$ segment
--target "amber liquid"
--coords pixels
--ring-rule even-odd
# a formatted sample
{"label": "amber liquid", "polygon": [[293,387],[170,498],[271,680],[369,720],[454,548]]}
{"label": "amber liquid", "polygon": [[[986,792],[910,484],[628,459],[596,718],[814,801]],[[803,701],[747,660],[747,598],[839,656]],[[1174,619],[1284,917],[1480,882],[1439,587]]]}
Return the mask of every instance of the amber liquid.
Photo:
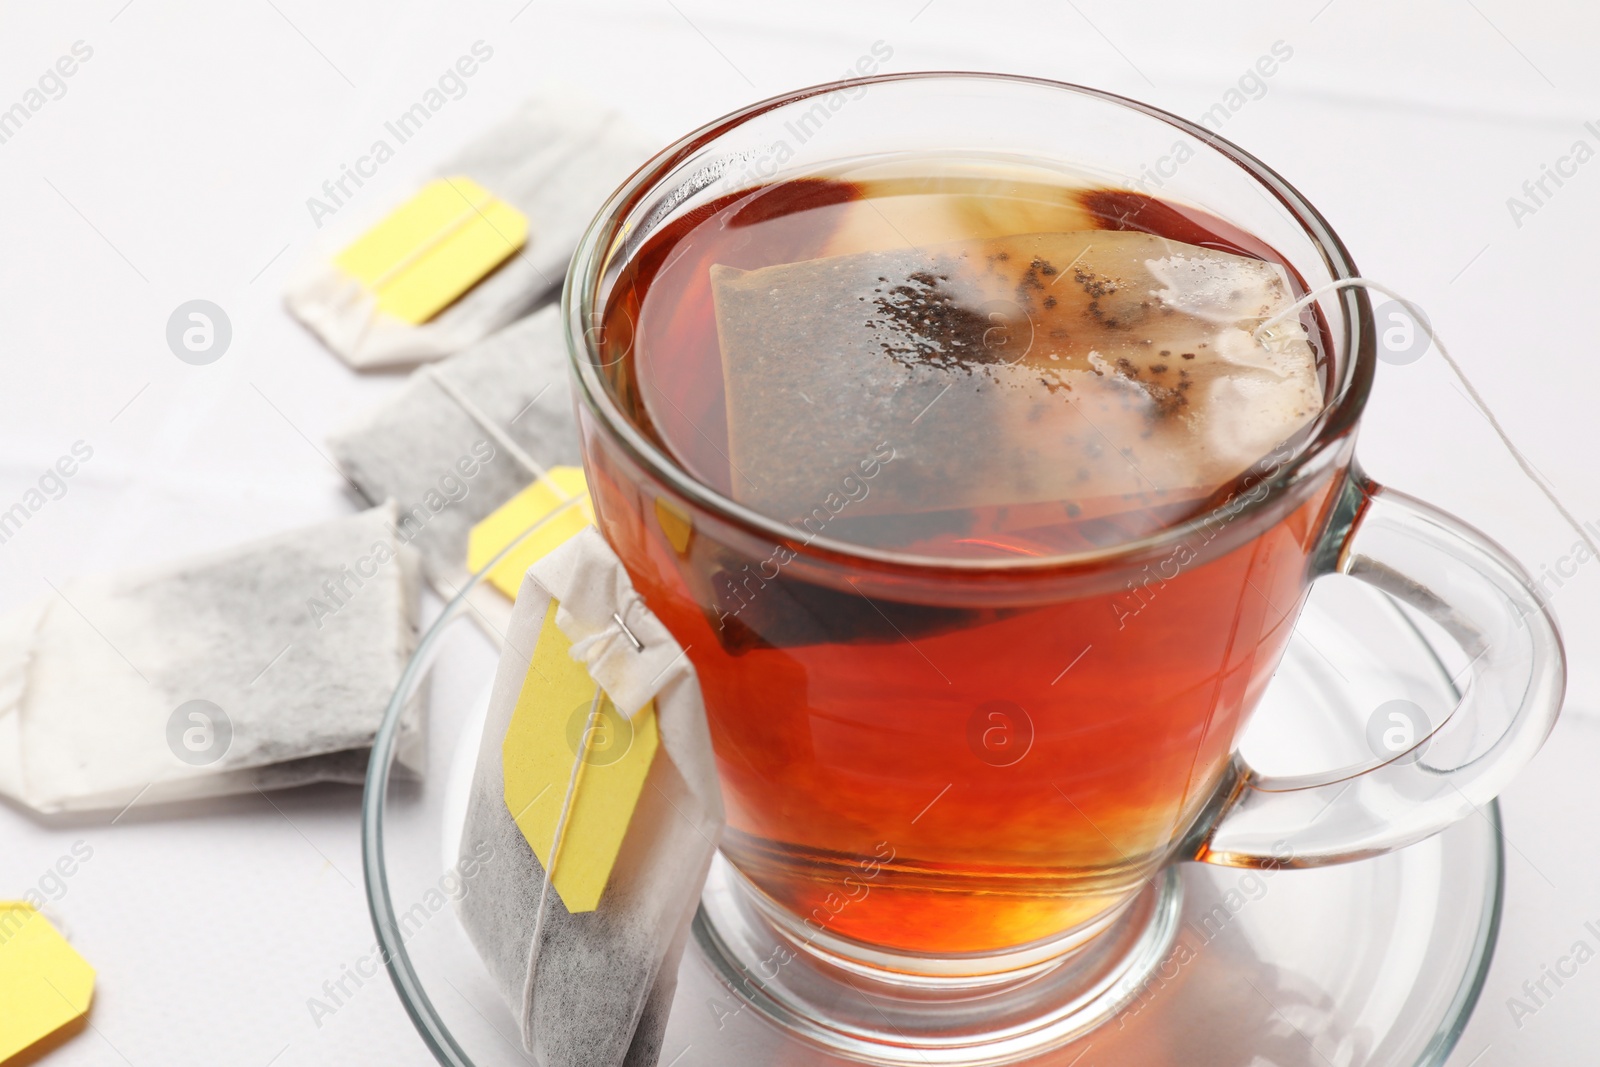
{"label": "amber liquid", "polygon": [[[581,409],[591,488],[601,525],[645,600],[688,650],[703,691],[729,819],[722,850],[755,885],[816,932],[916,954],[994,953],[1061,935],[1129,896],[1177,848],[1224,778],[1237,735],[1279,660],[1308,585],[1308,559],[1323,529],[1331,482],[1309,485],[1265,527],[1257,514],[1234,519],[1252,484],[1249,476],[1201,498],[1138,501],[1087,516],[1068,508],[924,508],[913,516],[852,515],[847,507],[826,530],[828,538],[950,559],[1041,557],[1119,544],[1200,516],[1208,520],[1175,552],[1170,545],[1128,573],[1110,564],[1064,564],[1027,575],[955,582],[935,565],[887,579],[862,562],[808,548],[806,530],[778,539],[717,520],[648,475]],[[1278,258],[1259,239],[1190,209],[1047,175],[940,164],[778,183],[726,197],[691,212],[648,237],[606,295],[602,352],[608,389],[629,418],[698,481],[731,496],[727,404],[710,272],[713,264],[751,269],[828,255],[999,234],[1098,229],[1136,230],[1257,258]]]}

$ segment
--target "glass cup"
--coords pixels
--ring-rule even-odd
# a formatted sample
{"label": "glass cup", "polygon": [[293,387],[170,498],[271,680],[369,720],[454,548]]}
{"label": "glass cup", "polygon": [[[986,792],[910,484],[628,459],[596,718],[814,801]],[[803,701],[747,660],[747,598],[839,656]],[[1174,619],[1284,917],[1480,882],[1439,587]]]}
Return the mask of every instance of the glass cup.
{"label": "glass cup", "polygon": [[[1314,866],[1374,856],[1434,834],[1491,800],[1537,751],[1560,710],[1565,666],[1553,617],[1524,571],[1484,535],[1421,502],[1373,483],[1354,461],[1355,432],[1375,373],[1374,324],[1366,291],[1347,287],[1312,305],[1326,336],[1325,403],[1303,440],[1263,458],[1231,497],[1209,512],[1110,548],[1060,555],[974,559],[933,558],[857,545],[764,516],[683,469],[627,415],[618,395],[636,338],[606,317],[636,259],[671,222],[741,189],[825,171],[842,160],[953,153],[1056,167],[1202,210],[1273,246],[1311,290],[1359,273],[1320,213],[1262,162],[1196,124],[1112,94],[1047,81],[998,75],[926,73],[884,76],[815,87],[753,105],[672,143],[614,193],[580,245],[563,296],[586,468],[598,523],[646,602],[685,648],[701,679],[729,820],[721,848],[746,911],[772,926],[774,940],[843,974],[900,988],[971,990],[1034,974],[1121,937],[1118,924],[1157,922],[1170,864],[1188,859],[1242,867]],[[1236,753],[1239,737],[1281,657],[1313,582],[1340,573],[1374,585],[1440,626],[1461,649],[1460,702],[1420,722],[1376,720],[1393,743],[1359,764],[1292,779],[1260,774]],[[736,639],[716,590],[740,589]]]}

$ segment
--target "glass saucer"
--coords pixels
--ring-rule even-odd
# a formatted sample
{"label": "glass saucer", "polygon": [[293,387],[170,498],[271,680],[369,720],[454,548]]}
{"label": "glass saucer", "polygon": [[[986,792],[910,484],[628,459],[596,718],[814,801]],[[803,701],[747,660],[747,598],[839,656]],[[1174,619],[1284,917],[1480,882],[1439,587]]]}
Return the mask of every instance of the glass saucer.
{"label": "glass saucer", "polygon": [[[1063,1033],[1048,1052],[1020,1059],[977,1046],[927,1060],[940,1063],[1022,1063],[1053,1067],[1436,1067],[1447,1059],[1477,1000],[1499,928],[1504,866],[1497,806],[1396,854],[1324,869],[1258,872],[1187,863],[1174,867],[1176,939],[1151,974],[1125,993],[1122,1008],[1088,1033]],[[442,1065],[480,1067],[534,1063],[521,1048],[517,1024],[470,944],[450,903],[463,884],[453,870],[498,651],[474,602],[493,594],[478,576],[449,603],[422,640],[378,732],[363,801],[363,857],[369,906],[391,978],[422,1039]],[[1242,747],[1252,764],[1270,773],[1301,773],[1370,760],[1366,739],[1371,710],[1396,697],[1449,709],[1457,699],[1449,674],[1425,633],[1393,601],[1358,583],[1333,577],[1319,582]],[[733,966],[709,910],[703,906],[684,957],[661,1060],[662,1067],[745,1067],[756,1064],[832,1067],[861,1062],[922,1062],[915,1049],[881,1057],[809,1021],[778,993],[757,988]],[[426,740],[429,768],[424,782],[390,781],[402,710],[421,689],[430,700]],[[730,878],[720,859],[708,895]]]}

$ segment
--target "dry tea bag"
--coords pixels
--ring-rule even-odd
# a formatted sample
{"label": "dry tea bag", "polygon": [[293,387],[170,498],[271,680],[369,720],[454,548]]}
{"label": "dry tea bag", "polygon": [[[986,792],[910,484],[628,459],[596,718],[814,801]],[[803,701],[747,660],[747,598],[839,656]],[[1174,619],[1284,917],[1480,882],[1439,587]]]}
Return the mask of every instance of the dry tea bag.
{"label": "dry tea bag", "polygon": [[[0,790],[39,811],[88,810],[291,786],[316,781],[362,782],[372,738],[415,642],[417,562],[393,535],[397,512],[393,504],[163,567],[64,582],[57,594],[0,620]],[[402,727],[401,763],[415,774],[421,771],[420,709],[412,709]]]}
{"label": "dry tea bag", "polygon": [[461,845],[463,857],[491,847],[497,862],[482,869],[480,887],[459,902],[462,923],[519,1022],[524,1046],[545,1067],[643,1067],[657,1062],[683,945],[724,819],[699,686],[683,649],[640,601],[619,561],[594,528],[581,531],[530,568],[519,593],[493,688]]}
{"label": "dry tea bag", "polygon": [[[578,465],[580,458],[559,308],[549,306],[442,362],[416,370],[401,389],[330,440],[331,450],[351,480],[371,502],[392,498],[399,502],[398,537],[419,551],[426,576],[444,598],[453,597],[466,582],[469,538],[473,527],[555,467]],[[476,618],[497,642],[509,621],[510,601],[493,589],[478,586],[471,595]]]}
{"label": "dry tea bag", "polygon": [[656,146],[617,114],[574,91],[561,89],[530,97],[511,115],[438,168],[432,181],[374,225],[367,218],[358,229],[337,225],[292,278],[285,295],[289,310],[354,368],[401,366],[439,359],[475,343],[523,315],[558,287],[585,226],[609,194]]}
{"label": "dry tea bag", "polygon": [[1299,432],[1322,406],[1315,357],[1303,327],[1291,319],[1253,337],[1257,326],[1292,303],[1295,295],[1282,266],[1136,232],[1086,231],[1023,234],[832,257],[753,270],[711,268],[725,378],[734,494],[742,502],[808,529],[829,519],[841,482],[893,456],[850,513],[859,516],[991,508],[1030,508],[1071,518],[1146,509],[1159,525],[1163,506],[1207,498]]}

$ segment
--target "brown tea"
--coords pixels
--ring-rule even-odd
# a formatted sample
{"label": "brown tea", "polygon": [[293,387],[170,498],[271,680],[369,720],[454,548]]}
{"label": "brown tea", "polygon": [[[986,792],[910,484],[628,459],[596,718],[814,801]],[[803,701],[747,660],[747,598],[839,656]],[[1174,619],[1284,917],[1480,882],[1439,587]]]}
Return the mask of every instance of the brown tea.
{"label": "brown tea", "polygon": [[[763,536],[714,516],[653,478],[581,411],[597,514],[644,598],[688,650],[703,687],[729,815],[724,852],[759,888],[821,931],[880,947],[923,953],[991,953],[1057,935],[1122,898],[1171,852],[1222,779],[1236,735],[1288,641],[1331,485],[1312,485],[1276,524],[1245,539],[1232,525],[1295,448],[1322,405],[1325,344],[1316,320],[1285,315],[1304,287],[1268,245],[1199,211],[1019,164],[955,158],[874,164],[738,192],[689,212],[647,237],[604,295],[600,355],[612,396],[636,426],[697,481],[793,533]],[[1115,584],[1101,559],[1183,523],[1194,528],[1150,560],[1141,580]]]}

